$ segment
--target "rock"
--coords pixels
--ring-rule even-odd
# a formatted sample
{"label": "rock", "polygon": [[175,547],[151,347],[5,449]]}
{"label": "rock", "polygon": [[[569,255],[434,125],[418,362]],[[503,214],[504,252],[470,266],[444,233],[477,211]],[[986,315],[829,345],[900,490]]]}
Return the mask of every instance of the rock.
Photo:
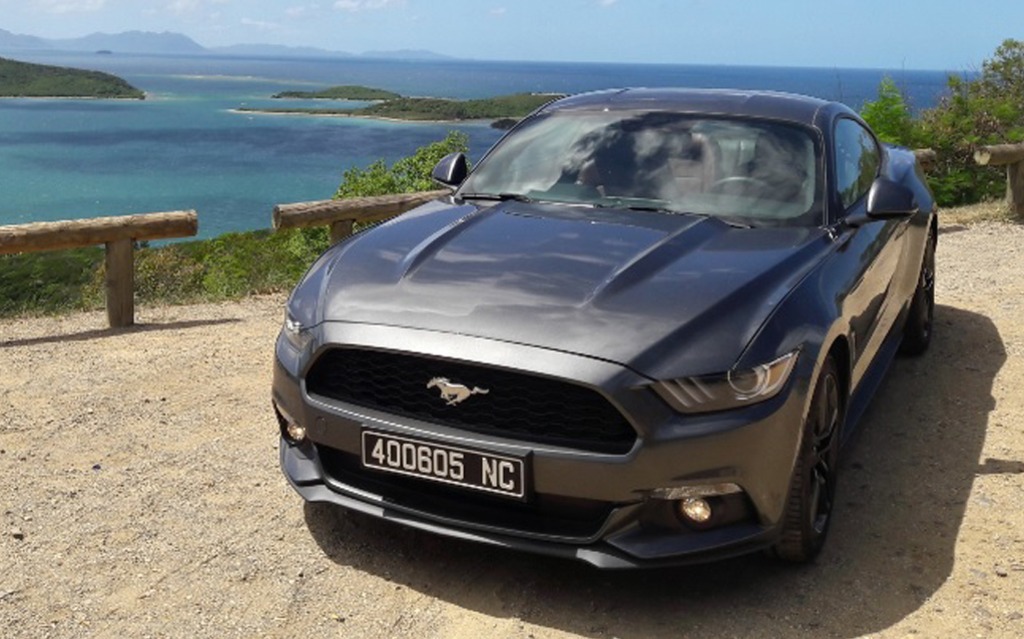
{"label": "rock", "polygon": [[11,529],[10,534],[14,539],[19,540],[24,540],[26,534],[20,529],[15,527]]}

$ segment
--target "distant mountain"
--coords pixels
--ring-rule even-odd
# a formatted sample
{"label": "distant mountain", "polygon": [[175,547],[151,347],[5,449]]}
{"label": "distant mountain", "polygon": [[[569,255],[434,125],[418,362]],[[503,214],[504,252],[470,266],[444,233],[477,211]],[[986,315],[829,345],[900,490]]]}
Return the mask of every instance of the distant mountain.
{"label": "distant mountain", "polygon": [[66,39],[49,39],[28,35],[15,34],[0,28],[0,51],[37,50],[158,54],[197,55],[209,54],[237,56],[318,57],[346,58],[355,57],[402,60],[441,60],[453,58],[425,50],[373,51],[360,55],[342,51],[334,51],[312,47],[260,44],[243,44],[220,47],[204,47],[185,35],[171,32],[154,32],[132,31],[112,34],[94,33],[83,37]]}
{"label": "distant mountain", "polygon": [[340,51],[334,51],[311,47],[298,47],[282,45],[254,44],[240,44],[228,46],[207,48],[205,52],[222,55],[246,56],[305,57],[356,57],[352,53]]}
{"label": "distant mountain", "polygon": [[206,49],[186,36],[180,34],[167,32],[162,33],[133,31],[114,34],[96,33],[77,38],[65,39],[49,39],[16,34],[0,29],[0,50],[47,50],[88,52],[100,50],[128,53],[203,54]]}
{"label": "distant mountain", "polygon": [[0,28],[0,49],[45,49],[52,48],[46,40],[33,36],[15,34]]}
{"label": "distant mountain", "polygon": [[206,49],[185,35],[168,32],[157,33],[153,32],[131,31],[116,34],[96,33],[75,39],[50,40],[56,49],[82,51],[109,50],[115,52],[181,54],[204,53]]}
{"label": "distant mountain", "polygon": [[418,50],[402,49],[404,50],[386,51],[369,51],[362,54],[362,57],[380,59],[407,60],[452,60],[456,58],[426,50]]}

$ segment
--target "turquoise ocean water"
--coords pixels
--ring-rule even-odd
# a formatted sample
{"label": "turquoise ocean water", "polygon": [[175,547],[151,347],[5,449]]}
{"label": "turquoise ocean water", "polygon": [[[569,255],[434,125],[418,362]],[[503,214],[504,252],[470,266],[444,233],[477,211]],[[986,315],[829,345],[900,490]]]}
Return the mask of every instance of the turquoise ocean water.
{"label": "turquoise ocean water", "polygon": [[470,136],[472,157],[479,157],[501,134],[486,123],[450,124],[400,123],[348,118],[245,114],[232,112],[237,107],[311,106],[303,101],[270,100],[272,93],[296,89],[308,90],[342,84],[360,84],[417,96],[484,97],[523,91],[572,92],[623,86],[677,86],[763,88],[797,92],[843,101],[855,108],[874,97],[882,75],[891,74],[918,109],[934,105],[944,92],[946,73],[935,71],[879,70],[453,61],[431,62],[331,59],[294,59],[150,56],[0,52],[3,56],[27,61],[102,70],[120,75],[149,94],[146,101],[0,99],[0,225],[28,222],[196,208],[200,219],[200,238],[227,232],[269,227],[274,204],[330,198],[346,169],[381,159],[391,162],[457,128]]}

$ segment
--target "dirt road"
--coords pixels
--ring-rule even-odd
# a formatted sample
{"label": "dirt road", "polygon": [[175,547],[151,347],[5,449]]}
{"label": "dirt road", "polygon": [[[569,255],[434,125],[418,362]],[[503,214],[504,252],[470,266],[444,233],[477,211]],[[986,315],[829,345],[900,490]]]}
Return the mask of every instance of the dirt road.
{"label": "dirt road", "polygon": [[0,323],[0,637],[685,637],[1021,637],[1024,625],[1024,227],[992,223],[969,227],[945,226],[940,237],[936,342],[925,358],[897,361],[843,462],[837,515],[827,549],[816,565],[794,569],[757,556],[694,568],[636,573],[602,573],[583,565],[499,551],[408,530],[327,507],[304,506],[277,471],[277,428],[269,405],[270,363],[283,297],[259,298],[230,304],[141,309],[137,328],[108,332],[101,312]]}

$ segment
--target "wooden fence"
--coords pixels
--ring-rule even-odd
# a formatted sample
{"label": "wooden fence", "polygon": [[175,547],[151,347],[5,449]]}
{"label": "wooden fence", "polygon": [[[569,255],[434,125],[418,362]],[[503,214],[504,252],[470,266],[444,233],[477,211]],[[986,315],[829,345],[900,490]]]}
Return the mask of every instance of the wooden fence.
{"label": "wooden fence", "polygon": [[152,240],[195,236],[198,230],[198,219],[195,211],[177,211],[124,216],[0,226],[0,254],[58,250],[105,244],[106,290],[106,306],[109,325],[113,327],[131,326],[134,322],[134,242],[138,240]]}
{"label": "wooden fence", "polygon": [[1024,143],[1018,144],[1005,144],[979,147],[975,152],[974,159],[980,166],[1006,166],[1007,181],[1006,202],[1011,213],[1018,217],[1024,217]]}
{"label": "wooden fence", "polygon": [[272,224],[274,230],[329,225],[332,245],[350,235],[355,223],[379,221],[393,217],[419,205],[450,193],[449,189],[428,192],[328,200],[277,205],[272,212]]}

